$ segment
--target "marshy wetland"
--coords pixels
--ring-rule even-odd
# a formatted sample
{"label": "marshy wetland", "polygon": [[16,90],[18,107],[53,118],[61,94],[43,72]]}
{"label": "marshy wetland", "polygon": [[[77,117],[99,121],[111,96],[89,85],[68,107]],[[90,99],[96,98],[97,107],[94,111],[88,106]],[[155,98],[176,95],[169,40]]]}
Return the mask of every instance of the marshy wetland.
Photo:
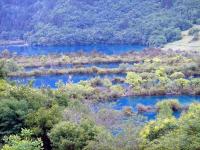
{"label": "marshy wetland", "polygon": [[6,150],[200,150],[200,0],[0,0],[0,150]]}
{"label": "marshy wetland", "polygon": [[104,91],[106,94],[105,98],[100,97],[106,101],[111,101],[119,97],[130,96],[143,96],[166,95],[180,95],[184,94],[189,95],[196,95],[200,94],[199,83],[200,85],[200,59],[199,61],[200,53],[198,52],[177,51],[169,50],[167,52],[157,48],[147,48],[140,51],[130,51],[119,54],[105,54],[98,52],[74,52],[63,54],[33,55],[28,56],[20,55],[14,55],[7,50],[2,51],[1,57],[1,61],[4,62],[4,66],[8,68],[7,76],[18,84],[22,83],[27,85],[31,83],[35,88],[58,88],[61,83],[65,85],[72,85],[86,84],[94,90],[99,92]]}
{"label": "marshy wetland", "polygon": [[[13,97],[14,101],[8,104],[11,105],[17,103],[23,107],[24,97],[29,105],[30,109],[36,109],[44,103],[45,107],[50,107],[50,110],[39,110],[38,114],[32,114],[31,118],[42,113],[45,115],[49,115],[55,119],[51,121],[56,121],[60,115],[58,109],[63,111],[61,115],[65,122],[58,125],[59,130],[64,126],[68,126],[67,121],[75,122],[77,126],[83,118],[87,118],[86,120],[97,125],[105,128],[105,131],[109,133],[106,137],[111,136],[114,141],[123,139],[129,134],[129,138],[133,138],[138,137],[139,131],[144,136],[146,128],[164,116],[168,116],[172,119],[166,121],[173,122],[181,120],[184,114],[188,114],[193,106],[199,106],[200,98],[200,52],[196,51],[188,52],[189,51],[170,50],[166,51],[158,48],[146,48],[139,51],[129,51],[117,54],[104,54],[96,51],[88,52],[57,53],[45,55],[17,55],[8,50],[2,50],[0,58],[1,66],[1,77],[3,78],[0,82],[0,95],[4,100],[8,97]],[[34,126],[30,119],[28,125]],[[132,141],[135,146],[135,139]],[[22,108],[25,112],[27,108]]]}

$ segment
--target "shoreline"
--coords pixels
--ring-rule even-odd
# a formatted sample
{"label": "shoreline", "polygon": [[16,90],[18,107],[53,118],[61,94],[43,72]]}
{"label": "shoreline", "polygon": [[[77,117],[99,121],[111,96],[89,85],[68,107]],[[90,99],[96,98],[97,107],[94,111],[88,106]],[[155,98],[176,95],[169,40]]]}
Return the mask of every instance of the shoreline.
{"label": "shoreline", "polygon": [[24,40],[1,40],[0,38],[0,46],[17,46],[15,45],[24,46],[22,45],[27,46],[45,47],[49,47],[53,46],[51,47],[62,46],[83,46],[98,45],[135,45],[143,47],[147,47],[147,45],[144,45],[140,43],[125,43],[127,42],[122,43],[118,42],[119,43],[115,42],[117,43],[102,42],[96,43],[97,42],[85,43],[76,43],[70,44],[72,43],[58,44],[48,44],[50,45],[46,44],[30,44]]}
{"label": "shoreline", "polygon": [[0,47],[6,46],[4,47],[9,46],[29,46],[29,45],[26,41],[22,40],[12,40],[14,41],[10,40],[0,40]]}

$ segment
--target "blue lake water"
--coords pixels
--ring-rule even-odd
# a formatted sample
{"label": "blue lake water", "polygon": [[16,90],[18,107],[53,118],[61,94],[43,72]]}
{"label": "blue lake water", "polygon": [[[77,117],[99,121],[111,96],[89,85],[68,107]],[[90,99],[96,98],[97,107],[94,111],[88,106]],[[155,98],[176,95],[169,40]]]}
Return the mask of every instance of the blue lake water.
{"label": "blue lake water", "polygon": [[[137,113],[137,105],[140,104],[151,106],[155,106],[156,103],[163,100],[176,99],[180,102],[180,104],[184,105],[185,106],[190,104],[193,102],[200,102],[200,96],[190,96],[186,95],[174,96],[170,96],[166,95],[168,96],[148,96],[142,97],[144,96],[130,97],[123,97],[118,99],[117,101],[109,103],[100,104],[99,108],[103,108],[105,107],[116,110],[123,110],[125,106],[126,108],[127,106],[132,108],[132,111]],[[156,113],[154,112],[148,112],[141,114],[145,116],[149,119],[147,120],[150,120],[155,119],[156,115]],[[180,114],[181,113],[177,112],[174,115],[179,118]]]}
{"label": "blue lake water", "polygon": [[[80,51],[88,53],[95,51],[106,54],[118,54],[134,50],[137,51],[141,51],[146,47],[138,45],[117,45],[96,44],[92,45],[81,45],[59,46],[50,46],[46,47],[38,46],[33,47],[27,46],[6,46],[0,47],[0,51],[1,53],[4,49],[8,49],[11,53],[15,53],[16,55],[27,56],[34,56],[41,55],[56,54],[69,53],[80,52]],[[178,99],[182,105],[188,105],[194,102],[200,102],[200,96],[189,96],[183,95],[179,96],[160,96],[140,97],[142,96],[134,97],[124,97],[120,98],[115,102],[102,104],[97,107],[107,107],[111,109],[118,110],[122,110],[127,106],[132,108],[133,112],[137,112],[136,106],[140,104],[151,106],[153,106],[158,102],[164,99]],[[56,84],[58,81],[62,81],[65,83],[71,82],[75,83],[93,78],[98,76],[94,74],[78,74],[71,76],[71,79],[69,79],[69,75],[51,75],[32,77],[19,78],[21,77],[10,78],[13,80],[23,84],[27,84],[30,80],[34,80],[34,87],[38,88],[43,86],[52,88],[56,88]],[[116,63],[110,64],[99,64],[94,66],[105,68],[115,68],[120,66]],[[150,120],[155,119],[156,115],[155,111],[150,113],[142,113]],[[125,74],[114,75],[102,75],[99,77],[106,77],[110,78],[119,77],[125,77]],[[89,67],[93,66],[93,64],[88,64],[83,67]],[[67,65],[63,67],[71,68],[71,65]],[[26,68],[28,72],[34,68]],[[179,113],[173,114],[177,117],[181,114]],[[59,66],[54,66],[56,68]]]}
{"label": "blue lake water", "polygon": [[16,55],[29,56],[45,55],[52,54],[60,54],[64,53],[85,52],[87,53],[95,51],[105,54],[118,54],[134,50],[135,51],[140,51],[144,49],[145,47],[146,46],[139,45],[121,44],[92,44],[90,45],[78,45],[60,46],[0,46],[0,51],[1,53],[4,49],[8,49],[11,53],[15,53]]}
{"label": "blue lake water", "polygon": [[62,81],[64,83],[68,83],[70,82],[75,83],[79,83],[77,82],[88,80],[97,77],[105,78],[106,77],[111,79],[115,77],[125,77],[125,74],[113,74],[105,75],[87,74],[77,74],[73,75],[47,75],[43,76],[29,77],[22,77],[24,78],[17,77],[9,78],[12,80],[18,82],[16,83],[27,84],[30,82],[28,81],[34,80],[34,82],[33,86],[36,88],[45,87],[56,88],[56,84],[58,81]]}

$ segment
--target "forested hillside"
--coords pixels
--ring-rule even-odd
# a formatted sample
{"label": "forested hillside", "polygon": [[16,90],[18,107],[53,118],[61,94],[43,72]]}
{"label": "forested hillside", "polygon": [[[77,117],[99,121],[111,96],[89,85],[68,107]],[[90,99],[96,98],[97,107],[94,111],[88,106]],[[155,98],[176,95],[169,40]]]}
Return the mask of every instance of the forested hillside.
{"label": "forested hillside", "polygon": [[200,0],[111,0],[50,0],[30,0],[26,1],[22,0],[0,0],[0,39],[7,40],[11,40],[22,39],[27,41],[32,44],[51,45],[86,43],[136,43],[154,46],[159,46],[164,44],[181,38],[180,31],[190,28],[194,24],[200,24]]}

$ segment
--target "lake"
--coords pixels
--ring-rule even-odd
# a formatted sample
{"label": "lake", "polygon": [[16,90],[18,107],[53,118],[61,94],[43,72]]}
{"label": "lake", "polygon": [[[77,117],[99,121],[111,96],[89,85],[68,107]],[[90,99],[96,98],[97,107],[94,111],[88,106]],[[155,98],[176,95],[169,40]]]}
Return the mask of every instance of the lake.
{"label": "lake", "polygon": [[[90,53],[95,51],[106,54],[110,55],[113,54],[119,54],[131,51],[141,51],[146,47],[141,45],[121,44],[92,44],[90,45],[79,45],[57,46],[0,46],[0,52],[1,52],[5,49],[7,49],[12,53],[19,56],[36,56],[40,55],[57,54],[72,53],[79,52],[83,52]],[[64,82],[64,83],[68,82],[69,76],[70,75],[48,75],[46,76],[39,76],[32,78],[33,77],[19,78],[11,78],[11,79],[19,82],[25,84],[29,82],[29,81],[33,79],[35,80],[34,87],[50,86],[48,87],[53,88],[57,86],[54,84],[60,80]],[[82,80],[87,80],[95,77],[98,76],[94,74],[90,75],[81,74],[79,75],[73,75],[71,79],[73,83],[76,83]],[[115,68],[119,67],[119,63],[111,63],[107,64],[89,64],[82,66],[85,67],[90,67],[94,66],[102,68]],[[51,69],[59,69],[66,68],[70,68],[73,66],[68,64],[69,65],[55,66],[51,67]],[[26,70],[24,71],[31,71],[34,69],[39,69],[36,67],[28,67],[24,69]],[[105,76],[109,76],[109,78],[112,78],[116,75],[103,75],[100,77]],[[50,69],[49,67],[44,67],[44,69]],[[125,77],[125,75],[122,76]],[[134,64],[129,64],[132,65]]]}
{"label": "lake", "polygon": [[8,49],[9,51],[9,52],[17,54],[15,55],[26,56],[34,56],[41,55],[56,54],[80,52],[84,52],[88,53],[96,51],[101,53],[110,55],[113,54],[119,54],[127,52],[134,50],[135,51],[141,51],[146,47],[141,45],[122,44],[92,44],[90,45],[77,45],[59,46],[0,46],[0,51],[1,53],[4,49]]}
{"label": "lake", "polygon": [[[60,46],[50,46],[46,47],[38,46],[31,47],[27,46],[8,46],[0,47],[0,51],[6,48],[12,53],[16,53],[16,55],[27,56],[32,56],[43,55],[54,54],[71,53],[78,52],[82,51],[88,53],[95,51],[109,55],[114,54],[120,54],[126,52],[132,51],[133,50],[137,51],[141,51],[146,47],[139,45],[115,45],[97,44],[92,45],[82,45]],[[140,104],[151,106],[154,106],[158,102],[164,99],[178,99],[182,105],[187,105],[195,101],[200,102],[200,96],[192,96],[182,95],[180,96],[154,96],[144,97],[140,96],[134,97],[123,97],[114,102],[107,102],[99,105],[96,107],[103,108],[109,108],[115,110],[123,110],[125,106],[131,107],[133,112],[137,112],[136,106]],[[71,76],[69,75],[51,75],[31,77],[19,78],[21,77],[10,78],[13,80],[23,84],[27,84],[31,80],[35,80],[35,81],[33,86],[37,88],[44,86],[47,86],[51,88],[56,88],[56,84],[58,81],[62,81],[65,83],[74,82],[72,83],[77,83],[83,81],[99,76],[95,74],[76,74]],[[112,64],[99,64],[98,67],[109,68],[115,68],[120,66],[117,62]],[[117,75],[111,74],[107,75],[100,75],[101,78],[107,77],[111,79],[115,77],[125,77],[125,74],[119,74]],[[148,113],[142,113],[150,120],[155,119],[157,113],[153,112]],[[30,71],[34,68],[26,68],[26,71]],[[181,114],[179,113],[173,114],[177,117]],[[73,66],[60,66],[63,67],[67,67],[71,68]],[[55,69],[59,69],[59,66],[55,66]],[[83,67],[91,67],[89,63],[89,65]]]}
{"label": "lake", "polygon": [[64,83],[68,83],[70,82],[75,83],[79,83],[77,82],[88,80],[97,77],[104,78],[108,78],[113,79],[115,77],[124,77],[127,75],[125,74],[111,74],[105,75],[87,74],[76,74],[72,75],[48,75],[42,76],[30,77],[26,77],[20,78],[22,77],[17,77],[9,78],[13,81],[15,81],[21,84],[27,84],[29,81],[34,80],[34,82],[33,87],[37,88],[44,87],[56,88],[57,87],[56,84],[58,81],[62,81]]}
{"label": "lake", "polygon": [[[192,96],[184,95],[172,96],[167,95],[165,96],[146,96],[128,97],[122,97],[118,99],[114,102],[108,102],[101,104],[96,108],[98,109],[103,108],[107,108],[115,110],[123,110],[125,106],[126,107],[131,107],[133,112],[137,113],[137,105],[140,104],[148,106],[155,106],[156,103],[163,100],[176,99],[180,102],[180,104],[184,105],[185,106],[190,104],[193,102],[200,102],[200,96]],[[146,116],[148,119],[149,120],[155,119],[156,115],[156,113],[154,112],[145,112],[147,113],[142,113],[142,115]],[[180,112],[176,112],[174,115],[177,117],[181,116],[180,115]]]}

